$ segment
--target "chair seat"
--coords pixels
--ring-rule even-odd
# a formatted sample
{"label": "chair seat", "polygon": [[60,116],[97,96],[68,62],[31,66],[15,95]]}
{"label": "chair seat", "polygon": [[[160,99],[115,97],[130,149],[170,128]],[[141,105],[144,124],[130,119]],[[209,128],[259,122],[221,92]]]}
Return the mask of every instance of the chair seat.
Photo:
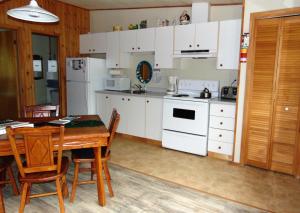
{"label": "chair seat", "polygon": [[[90,162],[94,161],[94,153],[93,149],[75,149],[77,150],[72,150],[72,158],[75,163],[77,159],[83,161]],[[103,160],[105,157],[107,147],[101,147],[101,156]]]}
{"label": "chair seat", "polygon": [[26,177],[22,178],[19,173],[19,180],[20,182],[37,183],[49,182],[54,181],[59,177],[65,176],[67,172],[69,167],[69,159],[66,157],[62,157],[61,167],[61,171],[58,175],[56,169],[55,171],[45,172],[41,172],[26,174]]}

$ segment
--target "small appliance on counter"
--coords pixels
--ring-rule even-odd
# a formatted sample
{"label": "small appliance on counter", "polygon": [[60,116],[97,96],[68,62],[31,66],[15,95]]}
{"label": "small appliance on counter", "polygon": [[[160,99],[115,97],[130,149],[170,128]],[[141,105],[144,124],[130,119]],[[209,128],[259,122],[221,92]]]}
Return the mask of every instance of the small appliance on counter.
{"label": "small appliance on counter", "polygon": [[130,79],[126,77],[112,77],[110,78],[106,78],[104,81],[104,88],[105,90],[122,91],[130,90]]}
{"label": "small appliance on counter", "polygon": [[205,88],[200,94],[200,98],[203,99],[210,99],[211,97],[211,93],[208,88]]}
{"label": "small appliance on counter", "polygon": [[223,88],[222,86],[221,93],[221,99],[227,99],[236,100],[237,92],[237,87],[231,86],[224,86]]}
{"label": "small appliance on counter", "polygon": [[167,94],[172,95],[176,94],[178,89],[178,81],[179,81],[177,76],[169,76],[168,81],[169,84],[168,85]]}

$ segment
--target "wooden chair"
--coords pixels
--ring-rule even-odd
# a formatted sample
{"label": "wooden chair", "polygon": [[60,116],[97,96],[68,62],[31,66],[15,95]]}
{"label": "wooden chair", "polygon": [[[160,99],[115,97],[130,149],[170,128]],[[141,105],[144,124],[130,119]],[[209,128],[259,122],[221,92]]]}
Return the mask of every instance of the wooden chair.
{"label": "wooden chair", "polygon": [[[45,126],[40,128],[17,128],[15,129],[7,128],[7,133],[10,143],[19,171],[19,180],[22,186],[22,194],[19,212],[24,212],[25,204],[30,202],[30,198],[42,197],[57,194],[59,202],[60,212],[64,212],[64,207],[63,194],[66,198],[68,191],[66,180],[66,175],[69,165],[68,157],[62,157],[62,148],[64,136],[64,126],[58,127]],[[34,194],[30,195],[30,191],[32,184],[54,182],[56,183],[56,192],[45,193],[41,194]],[[25,150],[25,156],[26,162],[23,164],[16,145],[16,138],[21,136],[24,138]],[[58,146],[57,157],[54,157],[54,148],[52,139],[54,134],[57,134]]]}
{"label": "wooden chair", "polygon": [[59,115],[59,105],[33,105],[29,106],[25,106],[24,109],[24,113],[25,117],[58,117]]}
{"label": "wooden chair", "polygon": [[[70,200],[70,202],[74,202],[76,191],[77,185],[95,183],[94,179],[93,181],[93,176],[95,171],[95,167],[94,162],[95,162],[93,149],[81,149],[77,150],[72,150],[72,159],[75,165],[74,173],[74,177],[72,186],[72,190]],[[101,159],[103,163],[103,168],[105,175],[110,195],[112,197],[114,196],[111,184],[111,179],[108,167],[107,162],[110,158],[110,148],[116,132],[120,119],[120,114],[114,108],[112,113],[109,127],[110,137],[108,138],[108,142],[107,146],[103,147],[102,146],[101,155]],[[79,181],[78,178],[78,174],[82,172],[91,172],[91,180]],[[79,168],[80,163],[90,163],[92,167],[88,168]]]}
{"label": "wooden chair", "polygon": [[[15,195],[19,195],[19,190],[17,186],[16,181],[14,177],[11,165],[13,163],[14,159],[11,157],[2,157],[0,160],[1,160],[0,165],[0,212],[3,213],[5,212],[4,200],[3,199],[2,187],[6,184],[11,184]],[[7,181],[6,177],[6,173],[7,174],[9,178]]]}

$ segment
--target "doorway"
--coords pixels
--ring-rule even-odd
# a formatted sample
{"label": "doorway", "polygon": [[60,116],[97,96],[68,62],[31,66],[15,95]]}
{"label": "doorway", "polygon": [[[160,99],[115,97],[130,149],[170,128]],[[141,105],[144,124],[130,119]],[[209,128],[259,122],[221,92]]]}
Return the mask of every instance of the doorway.
{"label": "doorway", "polygon": [[0,28],[0,98],[1,102],[0,107],[0,120],[7,119],[14,119],[18,118],[19,109],[18,92],[18,84],[17,65],[18,61],[17,52],[17,33],[15,30],[3,29]]}
{"label": "doorway", "polygon": [[32,43],[33,65],[34,78],[35,90],[35,105],[59,105],[59,86],[58,51],[58,37],[54,36],[44,35],[32,33]]}

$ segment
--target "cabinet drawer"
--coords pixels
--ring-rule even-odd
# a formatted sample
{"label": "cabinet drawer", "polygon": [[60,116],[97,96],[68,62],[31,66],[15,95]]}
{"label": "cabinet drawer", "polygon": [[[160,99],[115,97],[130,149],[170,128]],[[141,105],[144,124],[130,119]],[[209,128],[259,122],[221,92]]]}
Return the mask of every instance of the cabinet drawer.
{"label": "cabinet drawer", "polygon": [[211,104],[210,107],[210,115],[226,117],[235,118],[235,107],[236,109],[235,105],[218,104]]}
{"label": "cabinet drawer", "polygon": [[210,116],[210,127],[219,129],[232,130],[233,132],[234,128],[234,124],[235,120],[234,118],[229,118],[214,116]]}
{"label": "cabinet drawer", "polygon": [[223,130],[219,129],[209,128],[209,139],[212,140],[216,141],[229,143],[233,143],[234,139],[234,133],[233,131]]}
{"label": "cabinet drawer", "polygon": [[212,140],[209,140],[208,143],[208,151],[227,155],[232,155],[233,149],[233,144],[220,142]]}

